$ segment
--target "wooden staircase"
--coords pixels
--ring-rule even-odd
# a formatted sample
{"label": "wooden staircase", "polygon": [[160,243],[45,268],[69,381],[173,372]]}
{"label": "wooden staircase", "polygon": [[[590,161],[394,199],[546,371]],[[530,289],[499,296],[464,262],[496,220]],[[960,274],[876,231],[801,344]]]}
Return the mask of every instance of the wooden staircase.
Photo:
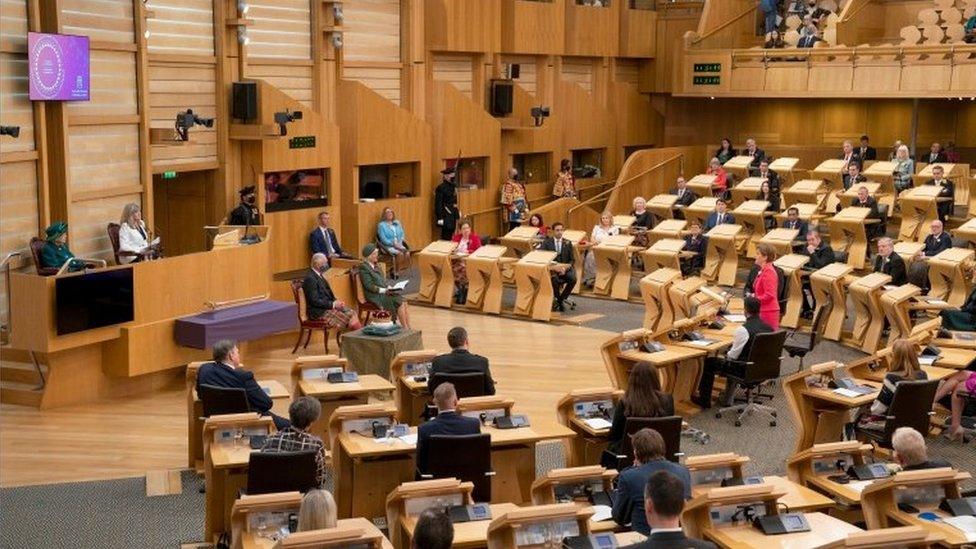
{"label": "wooden staircase", "polygon": [[46,366],[42,365],[40,373],[34,365],[28,361],[23,362],[4,357],[0,363],[0,403],[35,407],[39,407],[43,393],[43,380],[41,376],[46,374]]}

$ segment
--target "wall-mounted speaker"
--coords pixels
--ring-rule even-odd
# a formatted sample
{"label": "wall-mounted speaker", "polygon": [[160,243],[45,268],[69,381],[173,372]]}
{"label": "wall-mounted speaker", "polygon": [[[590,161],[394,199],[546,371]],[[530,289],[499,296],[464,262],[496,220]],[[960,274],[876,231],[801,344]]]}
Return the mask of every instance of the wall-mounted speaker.
{"label": "wall-mounted speaker", "polygon": [[510,78],[514,80],[515,79],[519,79],[520,75],[520,64],[510,64]]}
{"label": "wall-mounted speaker", "polygon": [[514,85],[511,80],[491,80],[490,107],[490,112],[493,116],[502,117],[506,116],[512,113],[513,109],[513,101]]}
{"label": "wall-mounted speaker", "polygon": [[232,85],[232,118],[245,122],[256,119],[258,115],[257,96],[257,82],[234,82]]}

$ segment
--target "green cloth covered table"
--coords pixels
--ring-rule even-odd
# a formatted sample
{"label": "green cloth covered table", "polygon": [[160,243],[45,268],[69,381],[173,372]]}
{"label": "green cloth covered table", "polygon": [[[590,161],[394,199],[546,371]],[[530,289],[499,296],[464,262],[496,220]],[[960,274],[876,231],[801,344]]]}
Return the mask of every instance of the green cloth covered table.
{"label": "green cloth covered table", "polygon": [[399,352],[423,349],[422,332],[410,329],[405,329],[398,334],[386,337],[376,337],[363,334],[361,329],[343,335],[341,355],[349,360],[351,368],[360,374],[375,374],[389,379],[389,368],[392,360]]}

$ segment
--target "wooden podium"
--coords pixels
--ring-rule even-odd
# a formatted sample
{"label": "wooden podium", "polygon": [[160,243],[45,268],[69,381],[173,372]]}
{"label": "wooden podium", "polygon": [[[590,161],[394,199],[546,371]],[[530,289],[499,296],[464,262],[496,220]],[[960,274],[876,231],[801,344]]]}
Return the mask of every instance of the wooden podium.
{"label": "wooden podium", "polygon": [[756,198],[760,191],[762,183],[767,179],[760,177],[748,177],[741,181],[733,187],[731,191],[732,199],[731,209],[748,201]]}
{"label": "wooden podium", "polygon": [[631,247],[634,237],[630,235],[614,235],[606,238],[590,250],[595,255],[596,269],[596,276],[593,290],[594,294],[609,296],[615,299],[628,300],[631,275],[631,266],[630,257],[631,253],[639,248]]}
{"label": "wooden podium", "polygon": [[950,306],[959,307],[964,304],[971,291],[970,281],[972,277],[968,270],[973,267],[973,263],[976,258],[976,251],[963,248],[949,248],[928,259],[930,290],[927,296],[940,298],[948,302]]}
{"label": "wooden podium", "polygon": [[668,290],[668,294],[673,311],[674,318],[677,320],[694,317],[696,303],[694,298],[700,289],[705,286],[707,281],[703,278],[694,276],[682,279],[676,279]]}
{"label": "wooden podium", "polygon": [[883,287],[891,282],[891,276],[881,273],[872,273],[854,280],[849,286],[849,293],[854,304],[855,317],[850,344],[859,348],[866,353],[874,353],[879,349],[884,325],[884,313],[881,307],[880,299],[883,291]]}
{"label": "wooden podium", "polygon": [[737,249],[737,238],[742,229],[741,225],[727,224],[722,224],[716,226],[707,233],[708,243],[706,260],[702,275],[709,280],[724,286],[734,286],[738,262]]}
{"label": "wooden podium", "polygon": [[835,252],[846,252],[848,256],[847,263],[856,269],[863,269],[867,253],[868,243],[866,226],[873,223],[880,223],[878,219],[868,219],[870,209],[859,207],[847,207],[828,220],[830,227],[831,245]]}
{"label": "wooden podium", "polygon": [[535,320],[549,321],[551,317],[551,312],[554,295],[549,269],[557,254],[553,251],[533,251],[524,255],[514,266],[517,294],[513,312],[517,315],[527,316]]}
{"label": "wooden podium", "polygon": [[889,161],[878,161],[866,168],[863,173],[869,181],[876,182],[880,184],[879,192],[880,196],[878,200],[879,204],[884,204],[888,206],[888,211],[893,213],[896,194],[893,181],[893,173],[897,164]]}
{"label": "wooden podium", "polygon": [[451,262],[452,254],[457,245],[451,241],[439,240],[429,244],[417,254],[418,266],[420,273],[420,281],[417,299],[424,302],[440,307],[450,308],[453,301],[454,285],[454,279]]}
{"label": "wooden podium", "polygon": [[680,257],[685,244],[684,240],[667,238],[659,240],[647,249],[641,252],[646,273],[662,268],[677,269],[680,273]]}
{"label": "wooden podium", "polygon": [[779,157],[769,164],[769,169],[778,174],[781,182],[781,186],[792,185],[795,181],[795,175],[794,170],[801,159],[794,157]]}
{"label": "wooden podium", "polygon": [[735,175],[736,179],[740,181],[749,176],[749,172],[753,161],[753,156],[740,155],[731,158],[723,164],[724,169],[728,172]]}
{"label": "wooden podium", "polygon": [[767,214],[766,209],[769,205],[769,202],[762,200],[746,200],[739,205],[733,212],[737,223],[743,227],[743,233],[747,239],[746,248],[746,257],[755,258],[755,250],[756,246],[766,234],[765,220]]}
{"label": "wooden podium", "polygon": [[659,220],[674,219],[674,206],[679,196],[672,194],[657,194],[647,202],[647,209]]}
{"label": "wooden podium", "polygon": [[436,504],[440,507],[475,504],[472,495],[474,486],[472,482],[462,482],[454,478],[446,478],[403,483],[388,495],[385,506],[387,523],[390,541],[398,549],[411,547],[411,533],[421,512],[431,505]]}
{"label": "wooden podium", "polygon": [[713,192],[718,188],[715,182],[717,178],[715,175],[707,174],[699,174],[686,181],[686,188],[691,189],[698,197],[709,197],[713,196]]}
{"label": "wooden podium", "polygon": [[913,178],[914,187],[920,187],[930,180],[934,179],[933,170],[934,166],[942,166],[944,177],[953,181],[955,186],[954,205],[967,207],[970,215],[976,214],[976,199],[970,187],[971,183],[971,177],[970,165],[965,163],[936,163],[924,165]]}
{"label": "wooden podium", "polygon": [[799,233],[797,229],[774,228],[761,237],[760,242],[771,245],[776,250],[778,258],[793,253],[793,245],[796,240]]}
{"label": "wooden podium", "polygon": [[507,247],[498,245],[484,245],[468,256],[465,263],[468,280],[468,291],[466,305],[489,314],[497,314],[501,313],[503,287],[501,267]]}
{"label": "wooden podium", "polygon": [[889,331],[888,342],[893,342],[898,339],[910,337],[912,328],[909,311],[913,298],[921,294],[921,289],[911,284],[905,284],[896,288],[884,292],[880,299],[882,309],[889,324]]}
{"label": "wooden podium", "polygon": [[774,261],[774,265],[782,269],[788,281],[789,293],[786,310],[780,321],[780,325],[795,329],[799,327],[803,301],[802,278],[802,267],[810,260],[809,256],[797,254],[782,255]]}
{"label": "wooden podium", "polygon": [[836,207],[838,200],[834,191],[843,190],[843,177],[845,174],[845,161],[842,159],[829,159],[822,162],[810,172],[811,179],[820,180],[828,186],[828,194],[823,207],[829,211],[833,211]]}
{"label": "wooden podium", "polygon": [[941,187],[930,185],[927,185],[906,190],[899,195],[898,199],[901,209],[901,222],[898,240],[923,242],[929,233],[929,228],[932,221],[939,219],[937,209]]}
{"label": "wooden podium", "polygon": [[516,257],[520,257],[528,253],[534,249],[541,240],[539,233],[538,228],[529,226],[520,226],[510,231],[505,235],[500,238],[500,244],[507,247],[514,253]]}
{"label": "wooden podium", "polygon": [[800,203],[815,204],[817,211],[823,211],[826,206],[826,199],[830,189],[830,185],[819,179],[804,179],[797,182],[783,191],[783,201],[785,205],[790,206]]}
{"label": "wooden podium", "polygon": [[556,541],[571,536],[586,536],[590,534],[589,521],[594,512],[591,508],[582,508],[573,503],[565,503],[521,508],[494,518],[488,528],[487,549],[509,549],[521,547],[529,548],[555,546]]}
{"label": "wooden podium", "polygon": [[592,243],[588,242],[585,244],[580,243],[588,239],[588,232],[581,230],[569,229],[565,229],[563,233],[563,238],[570,241],[574,248],[574,268],[576,273],[578,273],[576,284],[573,290],[573,294],[578,294],[582,286],[583,278],[580,274],[584,272],[584,260],[586,251],[591,247]]}
{"label": "wooden podium", "polygon": [[649,246],[664,238],[675,239],[681,239],[684,230],[688,222],[684,220],[667,219],[658,223],[652,228],[647,231],[647,241]]}
{"label": "wooden podium", "polygon": [[967,240],[971,248],[976,246],[976,210],[970,209],[970,219],[952,231],[954,237]]}
{"label": "wooden podium", "polygon": [[843,263],[833,263],[811,273],[810,280],[817,307],[827,307],[827,319],[824,325],[823,337],[830,340],[841,341],[843,323],[846,315],[847,294],[844,287],[844,279],[855,268],[850,265]]}
{"label": "wooden podium", "polygon": [[577,435],[569,440],[571,448],[569,459],[569,466],[580,466],[599,462],[602,452],[607,447],[609,427],[596,428],[586,420],[600,418],[608,422],[612,421],[614,410],[625,391],[611,387],[575,390],[560,399],[557,405],[557,418],[560,424],[573,430]]}
{"label": "wooden podium", "polygon": [[685,219],[689,223],[697,221],[700,226],[704,228],[707,217],[715,210],[716,198],[709,196],[699,198],[684,210]]}
{"label": "wooden podium", "polygon": [[668,328],[673,324],[674,316],[674,311],[669,293],[672,284],[677,280],[681,279],[680,269],[668,268],[658,268],[641,279],[639,285],[645,308],[643,327],[647,330],[656,333],[661,329]]}
{"label": "wooden podium", "polygon": [[397,412],[397,417],[400,421],[411,425],[420,423],[427,404],[431,399],[427,385],[427,381],[416,381],[429,376],[432,360],[441,353],[435,350],[423,349],[422,350],[402,351],[393,358],[390,365],[390,380],[395,384],[394,400]]}

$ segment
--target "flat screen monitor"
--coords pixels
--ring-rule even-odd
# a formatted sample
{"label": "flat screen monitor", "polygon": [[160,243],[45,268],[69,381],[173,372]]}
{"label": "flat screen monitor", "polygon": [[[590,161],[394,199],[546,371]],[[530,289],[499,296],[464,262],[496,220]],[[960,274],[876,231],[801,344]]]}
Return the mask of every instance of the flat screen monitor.
{"label": "flat screen monitor", "polygon": [[56,320],[57,335],[63,335],[128,322],[134,320],[133,268],[119,268],[70,276],[58,277],[55,282]]}
{"label": "flat screen monitor", "polygon": [[90,62],[89,37],[82,36],[28,32],[29,99],[37,101],[88,101],[90,97]]}

